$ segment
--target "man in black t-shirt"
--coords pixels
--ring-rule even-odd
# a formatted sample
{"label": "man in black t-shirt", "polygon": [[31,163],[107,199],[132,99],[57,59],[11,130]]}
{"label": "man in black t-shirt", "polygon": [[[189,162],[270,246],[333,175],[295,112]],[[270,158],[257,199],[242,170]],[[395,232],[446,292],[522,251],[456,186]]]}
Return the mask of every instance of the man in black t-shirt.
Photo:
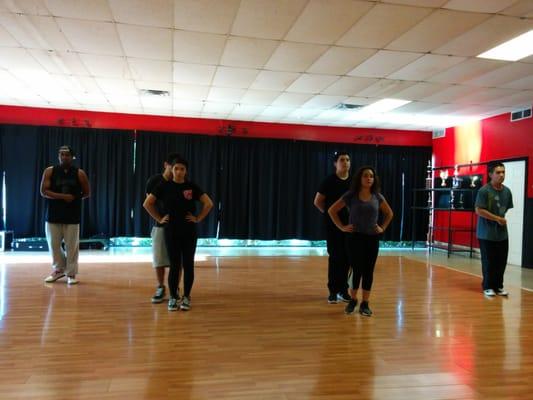
{"label": "man in black t-shirt", "polygon": [[[156,221],[151,231],[152,247],[152,265],[155,271],[158,284],[156,291],[151,300],[154,303],[163,303],[165,296],[165,288],[164,284],[165,276],[165,268],[169,268],[170,264],[165,243],[164,232],[164,225]],[[152,193],[162,182],[172,181],[172,160],[180,157],[179,153],[171,153],[166,158],[163,164],[163,172],[152,176],[147,180],[145,192],[147,196]],[[160,199],[156,203],[156,207],[163,216],[165,213],[163,203]]]}
{"label": "man in black t-shirt", "polygon": [[[348,293],[348,283],[347,285],[349,266],[348,253],[346,247],[346,234],[338,229],[332,221],[327,212],[330,206],[349,190],[350,180],[350,156],[345,152],[336,152],[333,159],[335,168],[335,173],[330,175],[322,182],[314,199],[314,205],[324,214],[327,236],[327,250],[329,255],[328,262],[328,286],[329,292],[328,303],[334,304],[338,301],[349,302],[351,298]],[[344,224],[348,224],[348,210],[344,209],[338,214]]]}

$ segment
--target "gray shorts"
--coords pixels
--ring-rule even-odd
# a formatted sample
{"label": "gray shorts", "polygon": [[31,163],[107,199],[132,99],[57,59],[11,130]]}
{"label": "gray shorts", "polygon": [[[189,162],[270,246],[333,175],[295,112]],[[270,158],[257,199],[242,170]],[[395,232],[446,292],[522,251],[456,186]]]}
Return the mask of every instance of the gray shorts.
{"label": "gray shorts", "polygon": [[164,238],[164,228],[160,227],[154,226],[151,231],[152,245],[152,264],[154,268],[161,267],[166,267],[170,265]]}

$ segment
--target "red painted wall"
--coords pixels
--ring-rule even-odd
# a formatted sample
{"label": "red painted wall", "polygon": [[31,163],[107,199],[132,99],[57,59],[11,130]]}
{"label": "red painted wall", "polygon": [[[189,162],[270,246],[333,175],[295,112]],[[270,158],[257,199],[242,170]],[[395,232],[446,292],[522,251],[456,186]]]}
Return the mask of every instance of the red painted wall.
{"label": "red painted wall", "polygon": [[[482,163],[497,160],[516,158],[528,158],[528,179],[527,196],[533,199],[533,118],[526,119],[510,123],[510,114],[506,113],[463,127],[447,128],[445,137],[433,140],[434,167],[452,167],[448,169],[450,176],[453,172],[453,166],[457,164]],[[486,183],[487,171],[486,166],[466,166],[459,169],[459,175],[482,174],[484,178],[483,184]],[[452,226],[468,226],[468,218],[465,213],[457,212],[452,212]],[[452,240],[453,244],[469,245],[469,235],[465,233],[457,233]],[[437,212],[435,224],[441,226],[448,226],[447,212]],[[447,242],[447,232],[442,231],[435,235],[437,240]],[[478,243],[474,236],[474,246],[478,248]],[[474,222],[474,230],[476,221],[475,217]]]}
{"label": "red painted wall", "polygon": [[528,184],[527,193],[529,198],[533,198],[533,118],[526,119],[515,122],[510,122],[510,115],[508,113],[487,119],[463,128],[456,127],[447,129],[445,138],[433,139],[433,154],[435,167],[450,166],[457,164],[467,164],[471,161],[475,163],[492,161],[498,159],[521,158],[528,157]]}
{"label": "red painted wall", "polygon": [[315,141],[403,146],[431,146],[431,135],[427,132],[420,131],[333,127],[291,124],[268,123],[192,118],[98,112],[44,108],[36,108],[0,105],[0,124],[13,124],[82,127],[109,129],[140,130],[179,133],[217,135],[225,135],[229,126],[233,126],[233,136],[245,137],[289,139]]}

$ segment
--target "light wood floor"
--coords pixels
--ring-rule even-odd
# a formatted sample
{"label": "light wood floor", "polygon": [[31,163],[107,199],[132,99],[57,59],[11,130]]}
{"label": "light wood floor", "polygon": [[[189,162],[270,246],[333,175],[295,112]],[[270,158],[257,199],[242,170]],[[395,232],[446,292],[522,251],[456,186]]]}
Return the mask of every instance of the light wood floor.
{"label": "light wood floor", "polygon": [[371,306],[375,316],[343,315],[344,304],[327,305],[325,288],[326,257],[210,257],[198,263],[191,312],[167,312],[166,304],[152,305],[149,300],[154,288],[153,272],[148,263],[81,264],[79,286],[68,287],[64,282],[44,285],[41,280],[49,272],[47,264],[0,264],[0,399],[129,399],[410,399],[531,399],[533,386],[533,293],[511,285],[509,298],[486,299],[480,295],[480,278],[409,257],[389,255],[379,257]]}

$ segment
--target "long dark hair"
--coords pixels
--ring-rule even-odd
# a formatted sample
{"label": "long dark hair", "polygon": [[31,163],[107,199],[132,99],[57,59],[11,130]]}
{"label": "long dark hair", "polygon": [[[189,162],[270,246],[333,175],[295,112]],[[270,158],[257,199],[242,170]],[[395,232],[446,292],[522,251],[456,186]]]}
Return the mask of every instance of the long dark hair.
{"label": "long dark hair", "polygon": [[353,177],[350,186],[350,190],[357,194],[361,191],[361,182],[362,176],[365,170],[371,170],[374,176],[374,180],[373,184],[370,189],[371,193],[376,194],[380,193],[380,181],[378,176],[375,171],[374,167],[366,165],[368,166],[363,166],[359,168]]}

